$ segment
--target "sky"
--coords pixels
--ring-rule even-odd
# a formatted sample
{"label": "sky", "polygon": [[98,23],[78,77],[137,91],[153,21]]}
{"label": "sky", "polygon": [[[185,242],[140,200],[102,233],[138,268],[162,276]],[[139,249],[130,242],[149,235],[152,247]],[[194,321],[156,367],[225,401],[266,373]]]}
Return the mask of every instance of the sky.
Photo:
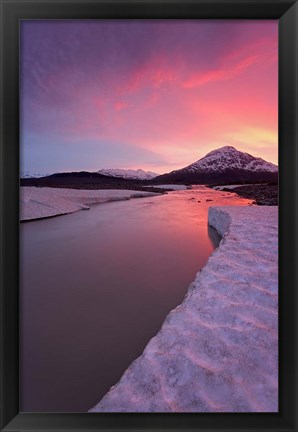
{"label": "sky", "polygon": [[46,174],[61,171],[85,170],[94,171],[104,168],[142,169],[162,173],[181,168],[199,159],[211,150],[228,145],[277,164],[278,140],[278,22],[273,20],[76,20],[29,21],[21,21],[21,35],[20,160],[22,172]]}

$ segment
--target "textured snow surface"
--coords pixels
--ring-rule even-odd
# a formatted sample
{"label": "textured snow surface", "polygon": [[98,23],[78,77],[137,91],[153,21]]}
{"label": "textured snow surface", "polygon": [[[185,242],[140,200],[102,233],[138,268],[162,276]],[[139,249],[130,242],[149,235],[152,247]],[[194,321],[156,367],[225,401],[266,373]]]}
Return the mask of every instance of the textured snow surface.
{"label": "textured snow surface", "polygon": [[147,192],[128,190],[113,190],[109,189],[99,190],[83,190],[60,188],[51,188],[47,187],[43,188],[35,187],[20,187],[20,221],[43,218],[60,215],[74,212],[82,209],[89,210],[88,205],[93,204],[119,200],[125,200],[133,198],[152,196],[157,195],[151,192]]}
{"label": "textured snow surface", "polygon": [[209,208],[209,224],[224,236],[219,246],[210,257],[206,265],[197,275],[182,304],[169,313],[159,333],[149,342],[141,356],[132,363],[119,381],[90,412],[278,412],[278,216],[278,207],[257,206],[235,207],[226,206]]}
{"label": "textured snow surface", "polygon": [[203,173],[218,173],[233,169],[239,169],[251,172],[278,172],[278,167],[275,165],[260,158],[257,158],[249,154],[237,150],[231,146],[226,146],[210,152],[205,156],[199,160],[180,170],[173,171],[173,173],[178,172]]}
{"label": "textured snow surface", "polygon": [[124,178],[131,179],[150,180],[157,176],[159,174],[149,171],[145,171],[141,169],[136,170],[128,169],[102,169],[97,172],[100,174],[106,175],[108,176]]}

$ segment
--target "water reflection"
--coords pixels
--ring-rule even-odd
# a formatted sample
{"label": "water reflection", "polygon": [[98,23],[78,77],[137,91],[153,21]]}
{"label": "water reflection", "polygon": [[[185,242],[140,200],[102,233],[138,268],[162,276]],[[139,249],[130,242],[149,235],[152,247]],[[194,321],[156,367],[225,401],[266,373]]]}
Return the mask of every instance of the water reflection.
{"label": "water reflection", "polygon": [[148,341],[158,332],[167,313],[182,302],[188,287],[220,241],[215,231],[207,225],[208,205],[245,205],[249,201],[202,187],[191,190],[172,192],[167,195],[91,206],[90,212],[80,212],[56,218],[21,224],[20,248],[21,364],[21,410],[29,412],[75,412],[86,411],[97,403],[110,387],[115,384],[132,361],[141,354]]}

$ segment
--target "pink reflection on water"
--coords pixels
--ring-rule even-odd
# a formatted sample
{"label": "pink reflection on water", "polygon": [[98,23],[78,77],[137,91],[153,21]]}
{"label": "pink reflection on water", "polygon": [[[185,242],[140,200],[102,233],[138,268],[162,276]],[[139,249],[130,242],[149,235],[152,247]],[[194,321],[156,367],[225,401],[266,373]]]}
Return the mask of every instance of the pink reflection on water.
{"label": "pink reflection on water", "polygon": [[21,410],[41,412],[86,412],[115,384],[132,361],[140,355],[148,342],[158,331],[169,311],[181,303],[197,273],[206,263],[219,239],[214,230],[208,228],[207,218],[209,206],[236,205],[248,205],[251,201],[237,197],[234,193],[226,193],[199,186],[192,189],[172,192],[165,195],[107,203],[92,206],[89,212],[80,212],[60,217],[21,224],[20,276],[21,338]]}

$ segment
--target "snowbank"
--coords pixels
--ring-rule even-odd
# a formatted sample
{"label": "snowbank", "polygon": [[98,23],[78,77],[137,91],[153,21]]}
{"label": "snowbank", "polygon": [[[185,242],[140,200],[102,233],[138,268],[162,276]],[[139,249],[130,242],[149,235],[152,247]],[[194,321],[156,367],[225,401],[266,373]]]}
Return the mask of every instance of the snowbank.
{"label": "snowbank", "polygon": [[82,209],[89,210],[88,205],[118,200],[127,200],[131,198],[145,197],[157,195],[155,193],[129,190],[113,190],[109,189],[97,190],[85,190],[58,188],[20,187],[20,221],[37,219],[71,213]]}
{"label": "snowbank", "polygon": [[90,412],[278,412],[278,236],[278,207],[226,207],[209,208],[209,222],[223,237],[219,247],[211,256],[206,265],[197,275],[182,304],[170,312],[158,334],[149,342],[142,355],[130,365],[120,380]]}

